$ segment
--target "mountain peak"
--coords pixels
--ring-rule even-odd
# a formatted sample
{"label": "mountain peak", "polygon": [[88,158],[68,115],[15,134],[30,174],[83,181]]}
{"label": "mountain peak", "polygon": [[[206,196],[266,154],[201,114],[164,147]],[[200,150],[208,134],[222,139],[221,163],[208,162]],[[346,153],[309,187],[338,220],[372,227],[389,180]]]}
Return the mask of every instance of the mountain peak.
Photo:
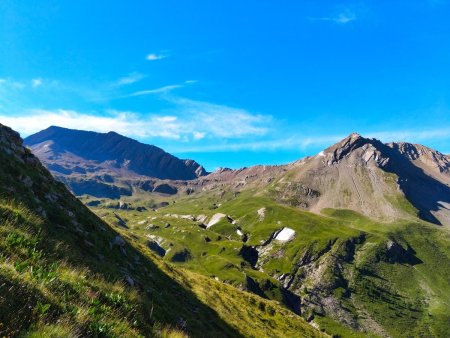
{"label": "mountain peak", "polygon": [[347,135],[347,138],[354,139],[363,138],[360,134],[356,132],[352,132],[348,137]]}
{"label": "mountain peak", "polygon": [[346,147],[350,145],[352,145],[356,143],[360,145],[367,143],[369,143],[374,140],[367,138],[363,137],[360,133],[353,132],[343,139],[330,147],[328,148],[341,148]]}
{"label": "mountain peak", "polygon": [[198,163],[192,160],[182,160],[155,146],[142,143],[112,131],[106,133],[69,129],[53,126],[26,138],[25,143],[37,153],[41,153],[35,149],[42,146],[44,142],[52,141],[59,151],[59,157],[53,156],[46,151],[48,158],[40,158],[46,164],[56,164],[66,168],[79,166],[74,162],[73,155],[84,163],[79,164],[84,167],[85,171],[90,171],[89,165],[90,161],[94,161],[100,166],[112,166],[114,170],[124,169],[129,173],[162,179],[187,180],[194,179],[208,173]]}
{"label": "mountain peak", "polygon": [[328,163],[331,164],[338,162],[351,153],[355,150],[366,146],[366,148],[373,147],[377,147],[381,142],[377,140],[373,139],[366,138],[357,133],[353,132],[348,136],[335,144],[324,150],[321,154],[328,158]]}
{"label": "mountain peak", "polygon": [[126,137],[114,131],[110,131],[105,134],[110,135],[111,135],[124,137]]}
{"label": "mountain peak", "polygon": [[73,130],[68,128],[67,128],[54,125],[52,125],[47,128],[41,131],[42,132],[53,132],[64,131]]}

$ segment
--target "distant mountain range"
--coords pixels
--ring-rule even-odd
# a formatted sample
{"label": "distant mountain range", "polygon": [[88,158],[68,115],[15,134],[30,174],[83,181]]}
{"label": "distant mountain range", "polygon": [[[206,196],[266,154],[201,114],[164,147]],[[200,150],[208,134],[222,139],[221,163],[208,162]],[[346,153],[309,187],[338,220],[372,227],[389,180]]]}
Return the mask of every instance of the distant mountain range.
{"label": "distant mountain range", "polygon": [[386,220],[416,216],[436,224],[450,224],[450,157],[439,152],[421,145],[400,142],[384,144],[378,140],[365,138],[358,134],[353,134],[312,157],[308,157],[287,165],[275,166],[258,166],[234,170],[222,168],[210,174],[194,160],[181,160],[157,147],[144,144],[113,132],[100,133],[52,127],[25,138],[24,142],[55,176],[69,186],[76,195],[88,194],[97,197],[117,198],[131,195],[139,191],[164,195],[175,195],[179,193],[190,193],[199,189],[211,189],[219,184],[224,184],[237,193],[249,186],[262,188],[271,184],[279,202],[319,213],[324,208],[347,208],[381,220]]}
{"label": "distant mountain range", "polygon": [[139,181],[145,190],[166,192],[170,193],[174,191],[164,186],[159,189],[153,185],[153,181],[143,183],[147,178],[178,180],[191,180],[207,174],[206,170],[194,160],[182,160],[170,154],[155,146],[144,144],[114,132],[104,133],[98,133],[89,131],[75,130],[52,126],[26,138],[24,142],[55,176],[67,184],[77,195],[90,194],[95,196],[116,198],[122,195],[132,195],[133,182]]}

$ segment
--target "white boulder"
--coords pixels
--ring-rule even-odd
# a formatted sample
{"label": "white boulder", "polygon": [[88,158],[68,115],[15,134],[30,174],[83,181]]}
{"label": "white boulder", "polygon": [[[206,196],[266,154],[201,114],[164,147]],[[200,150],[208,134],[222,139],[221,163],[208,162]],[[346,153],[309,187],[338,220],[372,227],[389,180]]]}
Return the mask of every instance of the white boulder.
{"label": "white boulder", "polygon": [[284,242],[291,240],[295,235],[295,230],[292,229],[287,227],[283,227],[276,235],[274,239],[279,241]]}

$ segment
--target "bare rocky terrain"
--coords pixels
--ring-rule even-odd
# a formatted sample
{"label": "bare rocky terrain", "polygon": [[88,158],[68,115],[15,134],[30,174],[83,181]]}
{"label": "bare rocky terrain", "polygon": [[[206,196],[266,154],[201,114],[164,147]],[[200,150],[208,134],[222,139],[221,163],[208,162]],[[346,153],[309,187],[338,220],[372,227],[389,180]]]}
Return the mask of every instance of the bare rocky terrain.
{"label": "bare rocky terrain", "polygon": [[[55,176],[68,185],[76,195],[86,194],[97,197],[118,198],[139,193],[148,193],[163,196],[185,195],[213,190],[217,188],[237,194],[248,189],[271,188],[278,202],[318,213],[327,208],[351,209],[373,218],[384,221],[418,216],[423,219],[438,224],[450,224],[450,157],[421,145],[401,142],[384,144],[378,140],[365,138],[355,133],[316,155],[286,165],[274,166],[261,165],[236,170],[221,168],[209,174],[193,160],[180,160],[156,147],[142,144],[114,133],[102,134],[53,127],[26,138],[25,142]],[[82,142],[67,141],[79,134]],[[409,203],[401,202],[403,195]]]}
{"label": "bare rocky terrain", "polygon": [[[308,157],[287,165],[279,166],[257,166],[235,170],[222,169],[188,183],[194,188],[199,186],[203,191],[223,185],[237,193],[242,190],[253,188],[271,187],[277,199],[282,203],[318,213],[327,208],[350,209],[379,220],[385,221],[418,216],[423,219],[438,224],[450,224],[450,157],[432,149],[419,145],[407,143],[394,143],[384,144],[378,140],[365,138],[357,134],[352,134],[343,140],[312,157]],[[408,203],[400,202],[405,196]]]}

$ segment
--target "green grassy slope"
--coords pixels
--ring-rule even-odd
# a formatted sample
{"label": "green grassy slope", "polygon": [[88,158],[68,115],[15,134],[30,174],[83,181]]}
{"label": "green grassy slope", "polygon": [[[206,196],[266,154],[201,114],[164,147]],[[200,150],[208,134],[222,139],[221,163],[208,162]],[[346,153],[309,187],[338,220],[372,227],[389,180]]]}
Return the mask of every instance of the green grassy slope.
{"label": "green grassy slope", "polygon": [[[393,223],[380,223],[348,210],[326,209],[321,216],[295,208],[280,205],[267,194],[260,191],[246,191],[235,197],[229,194],[219,199],[219,193],[209,192],[179,199],[167,206],[156,211],[116,210],[99,207],[94,210],[111,224],[117,224],[115,213],[125,221],[130,229],[116,228],[123,233],[136,237],[136,241],[144,245],[156,238],[167,253],[161,261],[171,262],[176,252],[189,252],[187,258],[174,264],[205,275],[292,306],[286,292],[300,296],[300,313],[329,333],[345,337],[353,335],[408,337],[424,336],[431,337],[445,337],[450,328],[450,238],[449,229],[419,221],[401,221]],[[284,227],[288,227],[296,231],[295,239],[286,243],[272,242],[264,248],[264,255],[260,254],[256,268],[242,254],[242,247],[258,247],[275,232]],[[183,218],[180,215],[205,215],[209,217],[219,212],[230,216],[235,224],[225,218],[206,230],[199,227],[198,222]],[[236,232],[238,228],[249,237],[245,244]],[[257,212],[262,206],[266,210],[263,218]]]}
{"label": "green grassy slope", "polygon": [[144,246],[133,238],[131,233],[119,233],[92,213],[49,174],[27,150],[21,147],[21,141],[15,133],[0,126],[0,335],[7,337],[76,337],[80,336],[111,337],[191,336],[238,337],[269,337],[290,336],[319,337],[320,333],[305,322],[302,318],[291,313],[276,302],[264,299],[160,261]]}

